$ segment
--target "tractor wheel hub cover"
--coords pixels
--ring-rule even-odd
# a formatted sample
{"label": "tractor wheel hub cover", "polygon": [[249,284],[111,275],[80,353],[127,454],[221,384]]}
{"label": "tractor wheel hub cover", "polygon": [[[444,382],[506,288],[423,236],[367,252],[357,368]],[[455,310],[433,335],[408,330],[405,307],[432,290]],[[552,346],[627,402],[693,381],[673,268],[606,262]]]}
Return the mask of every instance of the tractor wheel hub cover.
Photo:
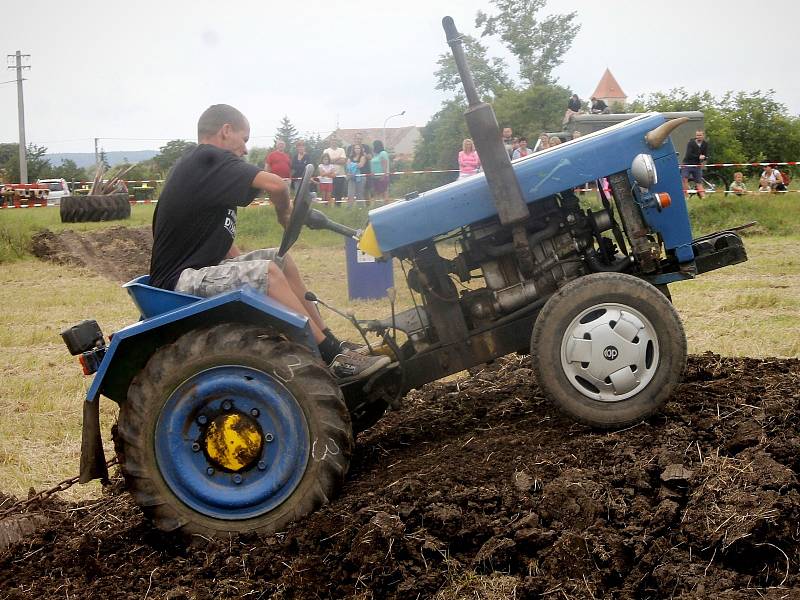
{"label": "tractor wheel hub cover", "polygon": [[252,465],[260,457],[263,444],[263,436],[258,422],[249,416],[237,412],[233,414],[223,414],[214,419],[207,429],[205,435],[205,449],[209,459],[219,467],[231,471],[238,472]]}

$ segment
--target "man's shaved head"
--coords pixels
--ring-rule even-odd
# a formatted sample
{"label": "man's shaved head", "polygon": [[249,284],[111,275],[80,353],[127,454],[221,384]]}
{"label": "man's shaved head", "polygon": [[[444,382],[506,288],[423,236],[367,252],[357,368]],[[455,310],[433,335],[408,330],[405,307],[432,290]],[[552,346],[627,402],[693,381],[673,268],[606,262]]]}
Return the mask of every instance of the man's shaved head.
{"label": "man's shaved head", "polygon": [[223,104],[219,104],[211,106],[203,112],[198,121],[198,141],[216,135],[225,124],[229,124],[234,129],[240,131],[246,128],[249,129],[249,124],[245,116],[237,109],[229,105]]}

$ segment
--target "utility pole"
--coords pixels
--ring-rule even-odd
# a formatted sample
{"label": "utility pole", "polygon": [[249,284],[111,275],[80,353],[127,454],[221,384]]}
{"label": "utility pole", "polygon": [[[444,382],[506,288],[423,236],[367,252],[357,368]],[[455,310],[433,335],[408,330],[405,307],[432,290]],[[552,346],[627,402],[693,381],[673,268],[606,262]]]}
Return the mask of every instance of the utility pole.
{"label": "utility pole", "polygon": [[96,168],[99,164],[99,160],[98,145],[99,138],[95,137],[94,140],[94,146],[95,162]]}
{"label": "utility pole", "polygon": [[19,140],[19,153],[20,183],[28,183],[27,170],[26,141],[25,136],[24,111],[23,86],[22,69],[30,69],[30,65],[22,65],[22,59],[30,59],[30,55],[24,55],[18,50],[15,55],[7,55],[8,59],[15,59],[14,64],[7,67],[11,69],[16,69],[17,80],[18,102]]}

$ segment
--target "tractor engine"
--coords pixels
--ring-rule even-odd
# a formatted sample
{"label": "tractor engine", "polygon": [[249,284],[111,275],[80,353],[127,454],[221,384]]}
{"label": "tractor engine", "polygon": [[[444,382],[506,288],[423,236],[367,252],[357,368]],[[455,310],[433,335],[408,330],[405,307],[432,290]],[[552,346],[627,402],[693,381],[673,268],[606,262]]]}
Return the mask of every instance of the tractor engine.
{"label": "tractor engine", "polygon": [[520,249],[515,245],[510,228],[500,225],[497,220],[468,227],[460,240],[461,252],[449,263],[451,272],[464,283],[481,276],[486,287],[463,292],[461,299],[466,318],[474,327],[512,312],[554,292],[567,282],[586,273],[590,256],[597,262],[597,270],[605,270],[594,246],[597,239],[606,264],[613,265],[615,248],[601,233],[612,228],[612,217],[608,210],[584,212],[579,206],[577,196],[570,190],[544,200],[531,209],[532,215],[526,225],[527,241],[532,265],[528,263],[525,256],[520,259]]}

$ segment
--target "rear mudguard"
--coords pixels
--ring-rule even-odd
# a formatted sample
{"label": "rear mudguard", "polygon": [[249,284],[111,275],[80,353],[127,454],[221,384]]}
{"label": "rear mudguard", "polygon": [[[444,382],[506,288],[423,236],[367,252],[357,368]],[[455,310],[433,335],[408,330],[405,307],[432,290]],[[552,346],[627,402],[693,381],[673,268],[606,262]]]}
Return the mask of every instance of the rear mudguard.
{"label": "rear mudguard", "polygon": [[245,288],[198,301],[138,322],[113,334],[109,346],[87,393],[84,406],[80,471],[80,482],[84,483],[94,479],[107,477],[100,427],[98,402],[101,394],[119,403],[126,401],[129,384],[157,349],[172,342],[187,331],[226,322],[236,322],[267,327],[295,342],[305,345],[317,356],[318,350],[307,317],[295,313],[264,295]]}

